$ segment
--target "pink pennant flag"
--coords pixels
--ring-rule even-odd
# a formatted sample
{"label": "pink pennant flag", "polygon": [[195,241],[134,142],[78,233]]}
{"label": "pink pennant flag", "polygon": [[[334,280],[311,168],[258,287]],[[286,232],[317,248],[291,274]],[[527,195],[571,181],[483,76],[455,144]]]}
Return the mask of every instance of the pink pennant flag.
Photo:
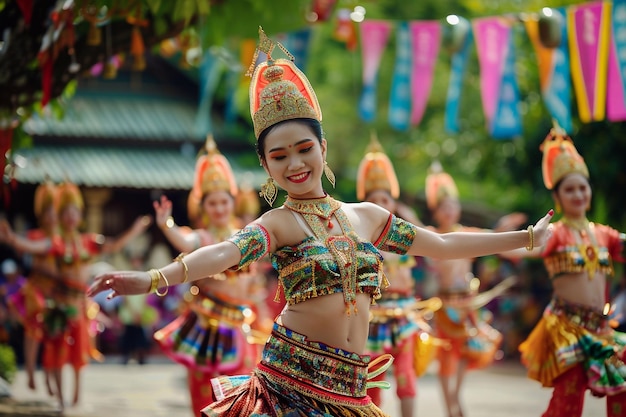
{"label": "pink pennant flag", "polygon": [[607,85],[607,120],[614,122],[626,120],[626,35],[626,0],[613,0],[612,23],[612,34],[610,42],[609,63]]}
{"label": "pink pennant flag", "polygon": [[365,20],[360,24],[361,42],[363,65],[363,90],[360,105],[360,113],[363,120],[368,121],[374,121],[376,113],[376,104],[377,76],[381,58],[387,43],[391,29],[391,25],[388,21],[372,20]]}
{"label": "pink pennant flag", "polygon": [[411,123],[414,127],[421,122],[432,87],[435,66],[440,46],[441,30],[441,26],[439,22],[435,21],[417,21],[410,23],[410,29],[412,44],[413,55],[411,77],[412,107],[411,116]]}
{"label": "pink pennant flag", "polygon": [[500,94],[500,88],[504,72],[505,64],[509,46],[509,39],[511,35],[511,24],[509,20],[499,17],[487,17],[473,20],[473,26],[480,69],[480,83],[482,103],[487,126],[487,130],[491,132],[494,116],[497,110]]}
{"label": "pink pennant flag", "polygon": [[610,34],[610,22],[611,2],[594,2],[570,7],[567,13],[568,34],[571,62],[572,79],[577,101],[579,116],[582,122],[600,121],[604,119],[606,106],[607,70]]}

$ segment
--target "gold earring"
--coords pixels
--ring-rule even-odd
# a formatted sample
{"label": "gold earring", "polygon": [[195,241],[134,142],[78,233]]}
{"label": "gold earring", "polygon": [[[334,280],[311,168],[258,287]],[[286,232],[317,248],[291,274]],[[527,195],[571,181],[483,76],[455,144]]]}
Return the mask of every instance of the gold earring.
{"label": "gold earring", "polygon": [[555,209],[556,213],[559,213],[560,214],[562,209],[561,208],[560,202],[558,201],[556,201],[555,204]]}
{"label": "gold earring", "polygon": [[275,200],[278,192],[277,187],[271,175],[266,181],[266,183],[261,185],[261,190],[259,193],[260,196],[264,198],[271,208]]}
{"label": "gold earring", "polygon": [[327,161],[324,161],[324,173],[326,177],[331,184],[333,188],[335,187],[335,183],[336,181],[335,176],[333,172],[330,168],[327,163]]}

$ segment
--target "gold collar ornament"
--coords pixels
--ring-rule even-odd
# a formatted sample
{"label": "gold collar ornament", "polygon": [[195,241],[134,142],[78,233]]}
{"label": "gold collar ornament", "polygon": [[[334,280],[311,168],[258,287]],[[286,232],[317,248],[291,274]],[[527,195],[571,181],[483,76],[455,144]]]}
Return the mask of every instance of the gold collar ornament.
{"label": "gold collar ornament", "polygon": [[305,215],[312,215],[327,221],[327,226],[330,230],[333,227],[332,218],[336,211],[341,208],[341,202],[337,201],[327,194],[324,197],[312,199],[300,200],[288,196],[284,204],[284,206],[293,211]]}

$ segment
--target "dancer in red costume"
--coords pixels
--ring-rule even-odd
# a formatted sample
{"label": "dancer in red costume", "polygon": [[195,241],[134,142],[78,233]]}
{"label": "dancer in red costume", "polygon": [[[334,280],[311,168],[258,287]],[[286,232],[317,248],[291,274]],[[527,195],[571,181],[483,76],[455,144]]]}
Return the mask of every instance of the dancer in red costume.
{"label": "dancer in red costume", "polygon": [[[39,349],[44,337],[43,319],[45,310],[45,301],[50,294],[53,283],[53,278],[57,275],[55,257],[51,252],[32,256],[30,272],[26,283],[12,299],[11,304],[21,319],[24,327],[24,359],[28,388],[36,390],[35,372]],[[34,198],[34,212],[38,222],[39,228],[28,231],[26,237],[31,240],[47,239],[51,240],[58,236],[58,225],[56,201],[56,186],[47,180],[36,188]],[[49,374],[45,371],[45,381],[48,392],[52,394],[52,389],[50,385]]]}
{"label": "dancer in red costume", "polygon": [[90,331],[90,321],[95,318],[97,304],[84,296],[90,280],[89,267],[97,255],[116,252],[123,248],[130,240],[144,231],[151,223],[150,216],[139,217],[130,229],[117,239],[108,238],[94,233],[81,233],[80,228],[83,218],[84,203],[79,188],[73,183],[66,182],[57,186],[56,202],[59,219],[59,235],[33,240],[16,235],[5,221],[0,226],[0,238],[14,247],[17,251],[54,257],[56,278],[50,292],[43,320],[44,332],[44,355],[42,359],[44,370],[50,373],[53,391],[56,396],[61,410],[65,407],[63,395],[62,372],[63,365],[70,364],[74,372],[74,385],[72,405],[77,405],[80,397],[80,377],[82,368],[86,365],[91,357],[98,359],[101,354],[94,348]]}
{"label": "dancer in red costume", "polygon": [[443,235],[428,231],[398,218],[378,205],[366,202],[349,204],[334,199],[323,190],[322,179],[323,172],[334,184],[334,177],[326,164],[327,144],[321,130],[321,111],[314,92],[306,77],[290,60],[273,58],[272,52],[276,44],[261,31],[260,48],[269,59],[255,68],[250,86],[251,110],[260,161],[270,177],[261,191],[271,206],[277,193],[276,183],[287,191],[288,197],[282,206],[269,211],[223,242],[202,247],[180,259],[161,268],[148,271],[116,271],[98,275],[87,293],[91,296],[109,290],[109,297],[150,292],[169,286],[217,275],[231,269],[242,269],[269,253],[288,301],[266,341],[260,363],[247,375],[215,378],[212,382],[218,400],[202,410],[204,416],[250,416],[254,415],[308,417],[336,416],[340,417],[385,416],[366,393],[368,386],[368,366],[377,367],[365,353],[369,324],[369,309],[387,283],[383,273],[381,250],[415,256],[437,256],[443,258],[467,258],[526,246],[532,240],[541,245],[547,236],[551,212],[539,220],[534,229],[504,233],[455,233]]}
{"label": "dancer in red costume", "polygon": [[528,376],[553,390],[551,399],[543,417],[582,416],[585,393],[588,389],[596,397],[606,397],[608,417],[626,416],[626,366],[623,359],[626,346],[626,334],[614,331],[609,325],[607,289],[609,279],[613,274],[613,261],[624,261],[624,235],[609,226],[591,222],[586,217],[592,197],[588,168],[568,135],[556,126],[547,136],[541,146],[543,153],[542,169],[544,184],[551,193],[558,211],[562,211],[562,218],[553,224],[554,229],[550,239],[531,253],[514,253],[525,256],[542,256],[553,286],[553,295],[540,320],[529,336],[519,347],[522,362],[528,369]]}
{"label": "dancer in red costume", "polygon": [[[394,356],[393,373],[396,384],[396,394],[400,402],[401,417],[412,417],[415,412],[415,399],[417,395],[417,379],[415,359],[415,352],[421,336],[427,339],[430,328],[422,315],[437,310],[442,302],[437,298],[421,301],[415,289],[415,282],[412,276],[412,269],[416,264],[415,258],[409,255],[401,255],[390,253],[383,253],[383,270],[391,285],[381,292],[381,297],[370,310],[371,317],[368,337],[367,350],[373,360],[387,353]],[[358,200],[372,202],[393,213],[398,214],[399,185],[392,162],[384,152],[377,138],[373,135],[364,156],[359,165],[356,184]],[[381,406],[382,401],[382,388],[374,387],[367,391],[375,405]],[[415,224],[421,224],[416,215],[409,210],[409,218],[398,216]],[[371,379],[373,381],[385,381],[385,372]],[[420,357],[420,362],[428,361],[427,357]],[[426,368],[425,362],[419,365]]]}
{"label": "dancer in red costume", "polygon": [[[495,297],[501,294],[513,284],[513,279],[508,279],[488,292],[478,293],[479,281],[472,273],[473,258],[445,260],[430,257],[428,262],[437,279],[439,286],[438,294],[444,306],[436,312],[434,319],[435,334],[446,343],[438,349],[439,377],[446,409],[450,417],[460,417],[464,415],[461,403],[461,391],[467,370],[482,368],[492,363],[502,340],[502,335],[481,316],[481,308]],[[444,171],[439,163],[433,163],[426,179],[426,200],[436,226],[431,229],[438,233],[463,232],[474,233],[488,230],[460,225],[461,208],[456,185],[452,177]],[[511,214],[500,219],[494,231],[512,230],[524,222],[527,217],[522,214]]]}
{"label": "dancer in red costume", "polygon": [[[194,283],[186,297],[189,301],[187,310],[170,324],[155,333],[155,338],[167,355],[188,368],[188,383],[194,415],[199,415],[202,408],[214,400],[210,380],[221,375],[247,374],[252,370],[257,360],[258,346],[248,340],[249,329],[254,320],[258,304],[263,309],[265,305],[265,289],[257,283],[264,278],[253,266],[239,271],[228,271]],[[191,252],[200,247],[221,242],[240,229],[239,220],[234,216],[235,201],[238,191],[233,172],[227,160],[218,150],[212,136],[208,136],[205,147],[206,154],[201,156],[196,165],[195,180],[189,198],[189,216],[194,224],[202,224],[206,227],[186,230],[177,226],[171,217],[172,203],[165,197],[154,203],[157,224],[174,247],[183,254]]]}

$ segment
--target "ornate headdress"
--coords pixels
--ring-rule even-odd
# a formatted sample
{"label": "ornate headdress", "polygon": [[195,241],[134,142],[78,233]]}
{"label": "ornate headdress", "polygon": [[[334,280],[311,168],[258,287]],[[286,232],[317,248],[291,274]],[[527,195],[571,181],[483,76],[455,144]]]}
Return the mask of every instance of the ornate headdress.
{"label": "ornate headdress", "polygon": [[57,195],[56,199],[57,205],[57,212],[61,213],[66,207],[72,204],[79,208],[82,211],[84,207],[84,201],[81,193],[79,187],[75,184],[68,181],[62,183],[57,186]]}
{"label": "ornate headdress", "polygon": [[441,165],[437,160],[430,165],[429,172],[426,178],[425,191],[427,205],[430,210],[434,210],[445,197],[458,198],[458,190],[452,177],[448,173],[444,172]]}
{"label": "ornate headdress", "polygon": [[237,185],[229,162],[219,151],[212,135],[210,134],[206,137],[205,148],[206,153],[200,156],[196,162],[193,186],[188,199],[188,210],[190,218],[196,218],[198,214],[200,204],[202,197],[208,193],[216,191],[225,191],[229,193],[234,197],[237,195]]}
{"label": "ornate headdress", "polygon": [[[272,41],[266,36],[261,27],[259,27],[259,43],[255,51],[252,63],[247,73],[252,77],[249,90],[250,102],[250,111],[253,122],[255,135],[257,139],[265,129],[281,121],[299,118],[308,118],[315,119],[321,122],[322,118],[321,110],[314,91],[307,78],[293,63],[293,57],[281,43]],[[271,53],[277,45],[290,59],[273,59]],[[254,68],[259,51],[267,54],[267,61],[258,65]]]}
{"label": "ornate headdress", "polygon": [[399,186],[396,174],[392,163],[384,152],[382,147],[376,137],[375,133],[372,133],[370,142],[366,150],[366,154],[361,161],[358,167],[356,189],[357,187],[357,198],[361,201],[365,200],[368,193],[375,190],[387,190],[394,199],[399,198]]}
{"label": "ornate headdress", "polygon": [[540,146],[540,150],[543,152],[542,167],[542,171],[544,184],[548,190],[552,190],[555,185],[568,174],[573,173],[579,173],[589,179],[589,174],[588,169],[582,157],[576,149],[571,138],[560,128],[554,127],[550,131]]}
{"label": "ornate headdress", "polygon": [[55,185],[51,181],[47,180],[42,183],[35,189],[34,196],[34,213],[37,218],[39,218],[52,206],[56,211],[57,190]]}

